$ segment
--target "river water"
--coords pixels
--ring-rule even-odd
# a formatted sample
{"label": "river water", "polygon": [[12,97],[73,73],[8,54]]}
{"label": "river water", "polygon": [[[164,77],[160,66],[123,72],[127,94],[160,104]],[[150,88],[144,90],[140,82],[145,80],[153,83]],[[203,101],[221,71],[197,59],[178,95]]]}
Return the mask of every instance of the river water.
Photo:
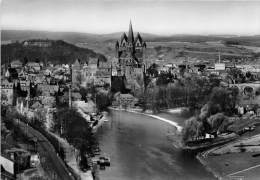
{"label": "river water", "polygon": [[[99,172],[101,180],[164,180],[183,179],[187,180],[189,179],[194,180],[198,179],[203,180],[210,179],[214,179],[213,175],[206,170],[195,157],[195,156],[176,148],[173,145],[172,137],[176,129],[176,128],[169,124],[147,116],[128,112],[111,110],[109,113],[109,121],[104,124],[98,129],[97,136],[100,144],[101,154],[104,154],[110,157],[111,161],[111,166]],[[171,115],[164,114],[161,116],[170,117],[174,122],[174,118],[179,124],[183,123],[184,119],[178,115],[171,114]]]}

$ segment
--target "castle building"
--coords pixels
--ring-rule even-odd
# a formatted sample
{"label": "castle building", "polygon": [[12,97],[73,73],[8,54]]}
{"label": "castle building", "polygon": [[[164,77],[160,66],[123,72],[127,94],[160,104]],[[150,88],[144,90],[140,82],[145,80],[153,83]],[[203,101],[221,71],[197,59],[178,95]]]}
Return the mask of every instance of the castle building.
{"label": "castle building", "polygon": [[13,88],[13,84],[12,82],[8,82],[8,81],[9,80],[3,79],[1,83],[1,103],[4,104],[12,105],[13,101],[13,95],[14,91]]}
{"label": "castle building", "polygon": [[52,43],[50,40],[46,39],[47,40],[37,39],[30,39],[32,40],[28,40],[23,42],[23,46],[28,47],[49,47],[53,44]]}
{"label": "castle building", "polygon": [[124,76],[126,79],[126,87],[131,90],[135,89],[139,89],[143,87],[144,74],[145,66],[145,55],[146,43],[138,32],[136,36],[134,36],[131,20],[130,22],[128,36],[124,32],[122,35],[120,41],[117,41],[115,46],[116,50],[117,65],[116,70],[117,68],[117,76]]}
{"label": "castle building", "polygon": [[111,85],[111,66],[109,62],[102,60],[98,58],[94,58],[90,57],[88,61],[83,64],[77,59],[74,63],[71,68],[72,70],[72,84],[73,86],[77,85],[86,86],[90,84],[92,84],[96,86],[100,86]]}
{"label": "castle building", "polygon": [[80,84],[81,82],[81,76],[82,72],[81,65],[79,59],[76,59],[74,63],[73,63],[71,67],[72,83],[73,85]]}

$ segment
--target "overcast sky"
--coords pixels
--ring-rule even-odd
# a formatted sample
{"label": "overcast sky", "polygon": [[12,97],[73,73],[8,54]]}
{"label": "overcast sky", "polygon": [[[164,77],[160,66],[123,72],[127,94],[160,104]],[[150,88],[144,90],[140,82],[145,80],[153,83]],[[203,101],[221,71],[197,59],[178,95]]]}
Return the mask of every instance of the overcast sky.
{"label": "overcast sky", "polygon": [[260,34],[260,1],[217,1],[181,1],[159,0],[2,0],[1,11],[1,25],[2,29],[22,29],[37,30],[82,32],[93,33],[109,33],[128,30],[129,20],[131,19],[135,31],[158,34],[204,34],[226,34],[249,35]]}

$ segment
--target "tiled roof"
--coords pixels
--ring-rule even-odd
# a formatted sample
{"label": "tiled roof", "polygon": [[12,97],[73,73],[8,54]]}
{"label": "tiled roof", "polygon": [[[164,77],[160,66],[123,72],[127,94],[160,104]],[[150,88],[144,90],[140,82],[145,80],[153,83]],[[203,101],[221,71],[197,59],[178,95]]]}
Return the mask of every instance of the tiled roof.
{"label": "tiled roof", "polygon": [[78,59],[77,58],[73,64],[73,66],[80,66],[80,60]]}
{"label": "tiled roof", "polygon": [[132,24],[130,20],[128,35],[128,42],[130,43],[134,43],[134,36],[132,26]]}
{"label": "tiled roof", "polygon": [[36,101],[31,107],[34,109],[41,108],[42,106],[42,104],[40,102]]}
{"label": "tiled roof", "polygon": [[142,46],[143,41],[141,35],[138,33],[140,32],[138,32],[134,42],[135,42],[135,43],[139,40]]}
{"label": "tiled roof", "polygon": [[123,33],[121,37],[121,42],[120,43],[124,42],[123,41],[124,39],[127,43],[128,41],[128,39],[125,33]]}
{"label": "tiled roof", "polygon": [[15,60],[11,62],[11,65],[22,65],[22,62],[19,60]]}
{"label": "tiled roof", "polygon": [[29,62],[25,65],[29,66],[38,67],[40,67],[40,64],[36,62]]}

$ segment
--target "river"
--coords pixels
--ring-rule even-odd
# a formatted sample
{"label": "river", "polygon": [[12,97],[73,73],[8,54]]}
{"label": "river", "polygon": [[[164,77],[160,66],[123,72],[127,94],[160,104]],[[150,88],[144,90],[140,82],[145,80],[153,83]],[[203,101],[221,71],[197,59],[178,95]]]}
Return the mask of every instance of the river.
{"label": "river", "polygon": [[[101,149],[101,153],[109,156],[111,160],[111,166],[99,172],[101,180],[164,180],[183,179],[187,180],[189,179],[194,180],[198,179],[203,180],[214,179],[213,175],[206,170],[195,157],[195,156],[174,147],[172,139],[172,134],[176,131],[175,127],[169,124],[147,116],[128,112],[111,110],[109,113],[109,121],[102,125],[98,130],[97,135]],[[166,117],[170,117],[174,120],[181,124],[185,120],[180,115],[174,114],[169,115],[165,114]]]}

